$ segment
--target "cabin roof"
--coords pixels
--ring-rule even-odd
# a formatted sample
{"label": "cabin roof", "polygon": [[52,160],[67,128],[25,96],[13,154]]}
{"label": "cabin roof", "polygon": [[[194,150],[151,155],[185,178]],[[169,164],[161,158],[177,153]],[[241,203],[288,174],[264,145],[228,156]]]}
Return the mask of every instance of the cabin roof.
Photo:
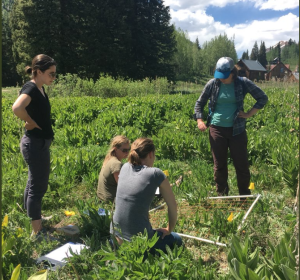
{"label": "cabin roof", "polygon": [[262,71],[266,72],[267,70],[262,66],[258,60],[251,60],[241,59],[240,61],[251,71]]}

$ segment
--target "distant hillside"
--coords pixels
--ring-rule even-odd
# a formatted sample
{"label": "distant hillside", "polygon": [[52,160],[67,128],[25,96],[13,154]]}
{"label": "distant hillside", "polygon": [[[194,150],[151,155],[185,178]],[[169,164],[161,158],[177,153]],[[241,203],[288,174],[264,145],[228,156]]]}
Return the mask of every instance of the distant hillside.
{"label": "distant hillside", "polygon": [[[294,41],[292,41],[291,38],[288,42],[280,41],[278,44],[268,49],[269,50],[266,54],[267,60],[269,63],[275,59],[275,58],[279,58],[281,62],[285,64],[289,64],[290,66],[290,70],[294,71],[296,66],[299,64],[299,42],[297,43]],[[277,45],[280,44],[280,49]]]}

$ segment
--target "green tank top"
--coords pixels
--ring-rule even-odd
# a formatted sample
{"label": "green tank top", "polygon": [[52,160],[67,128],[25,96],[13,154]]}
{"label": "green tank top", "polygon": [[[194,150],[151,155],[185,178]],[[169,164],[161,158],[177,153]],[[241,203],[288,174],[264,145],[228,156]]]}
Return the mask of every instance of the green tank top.
{"label": "green tank top", "polygon": [[212,112],[211,124],[218,126],[225,127],[232,127],[233,125],[235,113],[237,109],[237,104],[234,89],[234,83],[229,84],[225,84],[221,83],[218,97],[215,109],[213,113]]}

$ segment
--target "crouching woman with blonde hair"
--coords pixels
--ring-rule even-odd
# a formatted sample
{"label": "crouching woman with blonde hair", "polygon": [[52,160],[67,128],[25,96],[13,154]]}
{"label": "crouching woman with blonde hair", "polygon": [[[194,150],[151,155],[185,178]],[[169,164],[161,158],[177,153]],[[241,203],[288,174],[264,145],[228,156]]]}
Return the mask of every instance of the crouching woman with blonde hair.
{"label": "crouching woman with blonde hair", "polygon": [[[158,168],[153,167],[155,156],[155,147],[152,140],[148,138],[138,138],[131,146],[131,151],[128,158],[128,162],[124,164],[120,172],[116,197],[116,205],[110,232],[114,234],[119,244],[126,240],[131,241],[132,236],[143,233],[146,228],[148,234],[148,238],[152,238],[156,231],[159,239],[150,252],[154,253],[156,249],[160,249],[166,252],[166,244],[172,249],[175,244],[182,245],[182,241],[179,235],[173,232],[177,219],[177,204],[169,182],[164,173]],[[166,228],[153,229],[149,220],[149,208],[154,196],[158,186],[162,195],[168,207],[168,212],[169,222]]]}
{"label": "crouching woman with blonde hair", "polygon": [[114,137],[111,141],[109,150],[104,160],[99,176],[98,182],[97,195],[100,200],[105,202],[114,201],[116,194],[117,186],[118,182],[118,178],[122,165],[122,159],[126,159],[130,150],[130,143],[127,137],[119,135]]}

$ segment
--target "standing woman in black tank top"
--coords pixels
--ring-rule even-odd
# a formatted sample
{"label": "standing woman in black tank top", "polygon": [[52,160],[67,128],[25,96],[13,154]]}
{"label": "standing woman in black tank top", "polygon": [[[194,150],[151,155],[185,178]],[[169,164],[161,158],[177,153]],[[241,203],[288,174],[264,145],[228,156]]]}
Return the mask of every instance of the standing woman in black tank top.
{"label": "standing woman in black tank top", "polygon": [[20,147],[24,159],[28,165],[28,179],[24,194],[24,207],[27,211],[27,214],[31,219],[33,231],[33,237],[42,233],[41,207],[42,199],[47,190],[50,170],[50,153],[49,148],[53,139],[54,134],[52,129],[50,115],[51,109],[48,97],[44,89],[43,85],[51,85],[56,76],[56,62],[50,57],[43,54],[39,54],[33,58],[31,67],[27,66],[25,69],[26,73],[31,75],[31,80],[24,84],[17,99],[12,106],[12,110],[17,117],[24,121],[25,133],[21,140]]}

